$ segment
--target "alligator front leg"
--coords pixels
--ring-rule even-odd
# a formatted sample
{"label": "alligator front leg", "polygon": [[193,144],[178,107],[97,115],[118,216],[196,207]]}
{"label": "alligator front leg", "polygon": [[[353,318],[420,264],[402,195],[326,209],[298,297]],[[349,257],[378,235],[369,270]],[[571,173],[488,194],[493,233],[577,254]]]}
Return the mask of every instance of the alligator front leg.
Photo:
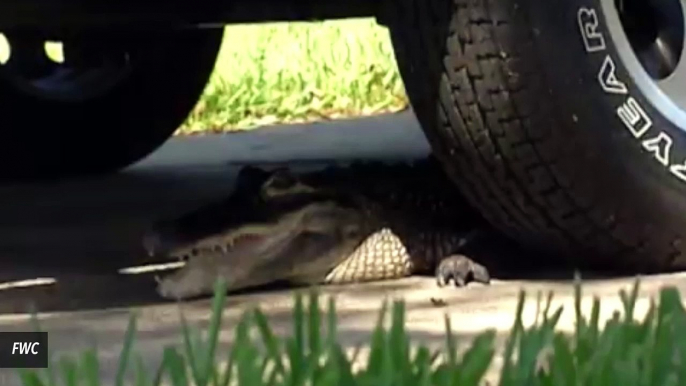
{"label": "alligator front leg", "polygon": [[[408,253],[401,239],[389,229],[383,229],[368,237],[349,257],[335,267],[327,276],[324,282],[328,284],[345,284],[359,282],[397,279],[409,276],[416,272],[416,263]],[[456,286],[461,287],[472,281],[486,284],[490,283],[490,274],[486,268],[463,255],[456,254],[447,256],[439,261],[435,273],[439,286],[444,286],[452,280]],[[427,266],[423,260],[421,266]]]}
{"label": "alligator front leg", "polygon": [[413,271],[413,265],[410,257],[404,245],[398,236],[389,229],[385,228],[370,235],[344,260],[333,268],[324,280],[324,284],[342,284],[397,279],[411,275]]}
{"label": "alligator front leg", "polygon": [[452,280],[455,286],[459,287],[463,287],[469,282],[475,282],[485,284],[490,284],[490,275],[487,269],[464,255],[457,254],[444,257],[439,263],[436,268],[436,278],[439,288],[447,285]]}

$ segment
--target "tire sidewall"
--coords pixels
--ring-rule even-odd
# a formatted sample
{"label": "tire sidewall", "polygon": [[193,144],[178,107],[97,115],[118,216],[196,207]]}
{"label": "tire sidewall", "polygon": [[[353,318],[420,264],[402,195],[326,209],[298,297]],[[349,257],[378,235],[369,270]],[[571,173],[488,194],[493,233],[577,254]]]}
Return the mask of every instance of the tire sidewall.
{"label": "tire sidewall", "polygon": [[[686,160],[686,137],[683,131],[666,118],[648,99],[632,78],[613,41],[599,0],[570,0],[561,2],[546,2],[530,1],[527,8],[537,55],[549,89],[546,98],[555,105],[559,126],[560,136],[570,139],[570,148],[587,170],[587,178],[597,185],[595,189],[613,193],[626,205],[633,205],[634,210],[674,230],[686,226],[686,221],[681,219],[686,211],[686,182],[672,172],[674,165],[683,165]],[[651,126],[642,118],[630,129],[619,116],[629,109],[635,114],[637,105],[652,122]],[[593,20],[595,14],[598,26],[593,29],[602,37],[603,45],[596,39],[587,44],[582,36],[582,28]],[[606,81],[613,68],[615,76],[625,87]],[[600,79],[604,79],[608,90],[603,89]]]}

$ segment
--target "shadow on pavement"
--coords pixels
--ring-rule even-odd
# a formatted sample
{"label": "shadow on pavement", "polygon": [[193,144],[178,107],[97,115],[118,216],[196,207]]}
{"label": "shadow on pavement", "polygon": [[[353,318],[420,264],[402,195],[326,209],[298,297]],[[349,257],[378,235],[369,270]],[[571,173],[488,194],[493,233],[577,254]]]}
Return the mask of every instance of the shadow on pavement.
{"label": "shadow on pavement", "polygon": [[[116,175],[69,181],[0,186],[0,279],[0,283],[17,282],[39,278],[56,281],[50,284],[0,289],[0,314],[21,313],[34,309],[42,312],[76,310],[103,309],[163,303],[154,292],[155,283],[151,274],[119,275],[117,269],[148,263],[140,242],[141,234],[154,220],[179,214],[210,201],[217,200],[230,193],[236,173],[243,164],[258,159],[260,164],[291,163],[300,168],[321,167],[325,155],[332,154],[338,159],[402,159],[423,157],[429,149],[409,112],[382,117],[257,131],[243,134],[174,139],[145,161]],[[540,280],[571,279],[574,274],[570,270],[543,272],[539,263],[529,267],[522,265],[530,253],[509,244],[504,253],[494,257],[506,263],[503,269],[493,271],[495,277]],[[378,291],[386,293],[402,283],[387,283]],[[354,292],[366,287],[351,286],[342,290]],[[381,296],[371,291],[369,298]]]}

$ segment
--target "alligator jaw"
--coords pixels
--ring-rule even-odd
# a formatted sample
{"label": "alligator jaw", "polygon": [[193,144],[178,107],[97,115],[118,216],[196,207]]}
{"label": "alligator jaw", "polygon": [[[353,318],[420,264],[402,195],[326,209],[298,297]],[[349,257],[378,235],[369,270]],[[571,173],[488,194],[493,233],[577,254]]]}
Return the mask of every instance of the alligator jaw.
{"label": "alligator jaw", "polygon": [[365,237],[362,228],[365,223],[364,215],[354,208],[341,206],[332,200],[313,203],[283,215],[276,222],[257,224],[248,224],[202,239],[195,243],[171,251],[168,255],[188,260],[183,268],[158,280],[158,293],[164,298],[181,299],[211,294],[216,280],[221,278],[226,281],[229,291],[233,291],[283,281],[307,284],[319,281],[338,264],[351,254]]}
{"label": "alligator jaw", "polygon": [[227,255],[231,252],[238,246],[243,246],[248,243],[253,243],[268,242],[274,230],[270,226],[259,224],[249,225],[214,236],[207,237],[196,242],[183,247],[177,248],[168,253],[168,256],[180,260],[187,261],[191,258],[199,255],[211,253]]}
{"label": "alligator jaw", "polygon": [[158,284],[157,291],[162,297],[170,299],[181,299],[210,294],[217,279],[224,279],[228,285],[228,290],[236,290],[248,286],[261,284],[263,272],[259,265],[251,266],[248,261],[259,262],[261,258],[267,259],[285,245],[292,236],[289,231],[275,236],[270,235],[260,236],[240,236],[236,238],[229,236],[225,237],[221,235],[201,240],[197,245],[173,252],[171,256],[186,261],[186,265],[178,271],[157,280]]}

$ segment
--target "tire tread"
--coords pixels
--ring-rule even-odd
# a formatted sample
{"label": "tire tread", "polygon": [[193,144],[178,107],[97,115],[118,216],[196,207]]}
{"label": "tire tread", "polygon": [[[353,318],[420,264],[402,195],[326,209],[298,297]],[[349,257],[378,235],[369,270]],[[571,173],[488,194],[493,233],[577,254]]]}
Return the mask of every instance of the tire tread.
{"label": "tire tread", "polygon": [[[451,0],[441,1],[407,0],[394,2],[394,19],[400,24],[391,31],[397,54],[412,65],[399,61],[414,109],[436,153],[464,194],[491,222],[516,239],[545,250],[570,251],[571,262],[601,266],[621,261],[629,268],[651,269],[640,255],[659,252],[661,256],[650,258],[664,269],[679,253],[670,237],[648,239],[632,219],[606,215],[597,198],[586,196],[578,178],[570,178],[560,171],[560,164],[566,160],[558,153],[567,145],[550,128],[558,122],[551,104],[540,101],[546,97],[546,83],[535,59],[533,36],[527,21],[511,2],[500,0]],[[441,62],[438,55],[427,54],[440,49],[444,54]],[[436,82],[418,75],[437,76],[441,78]],[[431,90],[431,84],[439,84],[439,90]],[[600,251],[600,256],[584,260],[583,256],[595,256]],[[439,30],[449,24],[449,32]],[[438,98],[440,105],[430,104]],[[573,133],[564,141],[573,140]]]}

